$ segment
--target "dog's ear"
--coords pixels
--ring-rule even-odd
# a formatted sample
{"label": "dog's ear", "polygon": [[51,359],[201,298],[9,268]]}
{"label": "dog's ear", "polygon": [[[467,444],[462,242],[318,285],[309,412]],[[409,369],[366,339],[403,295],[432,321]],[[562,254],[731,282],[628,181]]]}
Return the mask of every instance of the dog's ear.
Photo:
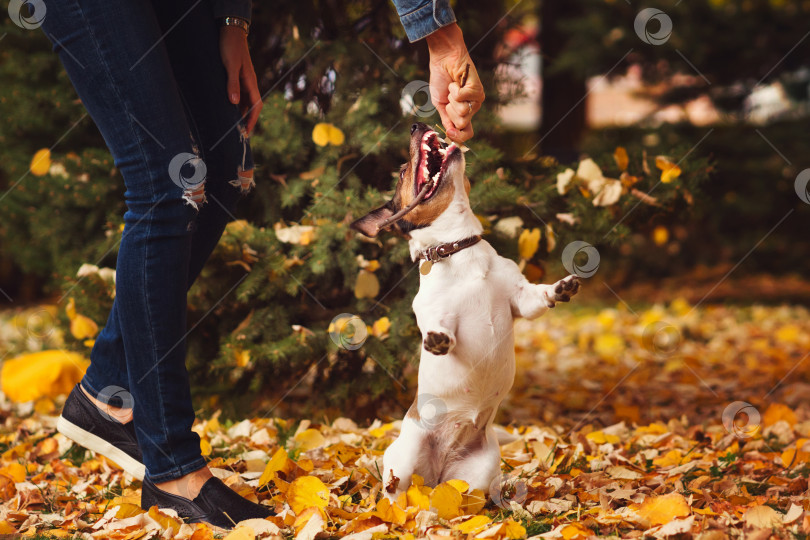
{"label": "dog's ear", "polygon": [[383,221],[395,214],[390,201],[381,207],[371,211],[366,215],[358,219],[351,224],[352,228],[369,237],[376,237],[380,231],[379,226]]}

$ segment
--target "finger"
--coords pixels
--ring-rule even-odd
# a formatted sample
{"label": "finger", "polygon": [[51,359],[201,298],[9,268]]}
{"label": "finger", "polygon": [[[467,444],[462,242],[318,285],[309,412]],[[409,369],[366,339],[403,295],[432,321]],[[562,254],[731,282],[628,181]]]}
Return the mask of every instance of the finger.
{"label": "finger", "polygon": [[447,104],[440,103],[436,105],[436,109],[440,116],[442,124],[446,132],[448,138],[454,141],[458,141],[460,135],[458,130],[455,125],[452,121],[447,113]]}
{"label": "finger", "polygon": [[235,105],[240,103],[240,85],[239,76],[240,70],[239,66],[231,64],[232,65],[226,65],[227,77],[227,91],[230,102]]}
{"label": "finger", "polygon": [[457,130],[458,136],[454,140],[458,142],[462,143],[472,138],[474,134],[473,126],[470,122],[465,128]]}
{"label": "finger", "polygon": [[254,82],[250,89],[249,95],[251,106],[248,116],[247,123],[247,129],[248,135],[252,134],[254,128],[258,121],[260,113],[263,107],[263,103],[257,86]]}
{"label": "finger", "polygon": [[446,108],[447,115],[458,130],[464,130],[469,124],[472,116],[468,114],[462,114],[458,111],[468,107],[465,103],[459,103],[451,100],[449,105]]}
{"label": "finger", "polygon": [[462,116],[471,116],[475,114],[481,108],[481,104],[477,102],[468,101],[462,102],[458,102],[451,99],[450,104],[457,113]]}
{"label": "finger", "polygon": [[480,83],[476,84],[471,84],[469,83],[462,88],[456,83],[454,82],[449,85],[449,92],[450,100],[461,102],[468,101],[480,103],[485,100],[485,95],[482,87]]}

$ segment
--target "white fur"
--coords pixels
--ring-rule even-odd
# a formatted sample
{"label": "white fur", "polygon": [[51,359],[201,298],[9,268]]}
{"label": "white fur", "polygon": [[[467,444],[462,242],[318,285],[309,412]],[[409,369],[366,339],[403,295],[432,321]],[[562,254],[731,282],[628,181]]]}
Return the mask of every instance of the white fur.
{"label": "white fur", "polygon": [[[422,347],[418,377],[418,419],[411,414],[404,419],[399,437],[385,452],[383,481],[389,488],[387,496],[392,499],[409,486],[413,473],[423,476],[429,485],[459,477],[469,483],[471,487],[488,491],[490,484],[500,473],[500,454],[497,435],[492,425],[498,407],[513,384],[515,369],[513,322],[515,317],[537,318],[555,303],[554,285],[534,285],[528,282],[514,262],[499,256],[489,243],[482,241],[434,264],[428,274],[421,276],[419,290],[412,304],[424,342],[430,332],[445,333],[451,340],[448,354],[436,355]],[[464,185],[464,159],[455,159],[449,166],[443,181],[454,181],[455,197],[446,210],[429,226],[411,231],[410,252],[414,259],[426,248],[482,234],[482,226],[472,211]],[[431,418],[431,403],[440,409],[437,417]]]}

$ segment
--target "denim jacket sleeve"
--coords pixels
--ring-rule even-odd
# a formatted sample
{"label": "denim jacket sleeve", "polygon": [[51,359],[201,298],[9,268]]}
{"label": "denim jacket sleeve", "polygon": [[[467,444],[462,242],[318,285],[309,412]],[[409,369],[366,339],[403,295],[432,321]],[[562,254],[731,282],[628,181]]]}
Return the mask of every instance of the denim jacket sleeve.
{"label": "denim jacket sleeve", "polygon": [[238,17],[251,21],[251,0],[209,0],[211,6],[215,17],[218,18],[229,16]]}
{"label": "denim jacket sleeve", "polygon": [[408,38],[412,42],[422,39],[442,27],[456,22],[456,18],[448,0],[392,0],[405,30]]}

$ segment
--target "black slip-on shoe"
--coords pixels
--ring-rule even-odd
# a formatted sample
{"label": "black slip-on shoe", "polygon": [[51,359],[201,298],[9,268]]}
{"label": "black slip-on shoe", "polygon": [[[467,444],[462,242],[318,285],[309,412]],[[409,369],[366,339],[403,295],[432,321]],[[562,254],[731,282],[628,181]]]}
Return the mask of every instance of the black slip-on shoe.
{"label": "black slip-on shoe", "polygon": [[141,499],[141,506],[145,511],[153,506],[175,510],[182,519],[189,523],[204,522],[219,527],[227,529],[233,528],[236,524],[244,520],[256,518],[263,519],[274,514],[268,507],[254,503],[242,497],[228,487],[219,478],[213,477],[206,481],[197,497],[191,500],[168,493],[159,489],[147,477],[143,481]]}
{"label": "black slip-on shoe", "polygon": [[58,431],[81,446],[102,455],[111,460],[137,479],[142,480],[145,473],[142,454],[139,448],[133,422],[123,424],[106,415],[91,401],[77,384],[67,399],[61,415],[57,421],[56,427]]}

